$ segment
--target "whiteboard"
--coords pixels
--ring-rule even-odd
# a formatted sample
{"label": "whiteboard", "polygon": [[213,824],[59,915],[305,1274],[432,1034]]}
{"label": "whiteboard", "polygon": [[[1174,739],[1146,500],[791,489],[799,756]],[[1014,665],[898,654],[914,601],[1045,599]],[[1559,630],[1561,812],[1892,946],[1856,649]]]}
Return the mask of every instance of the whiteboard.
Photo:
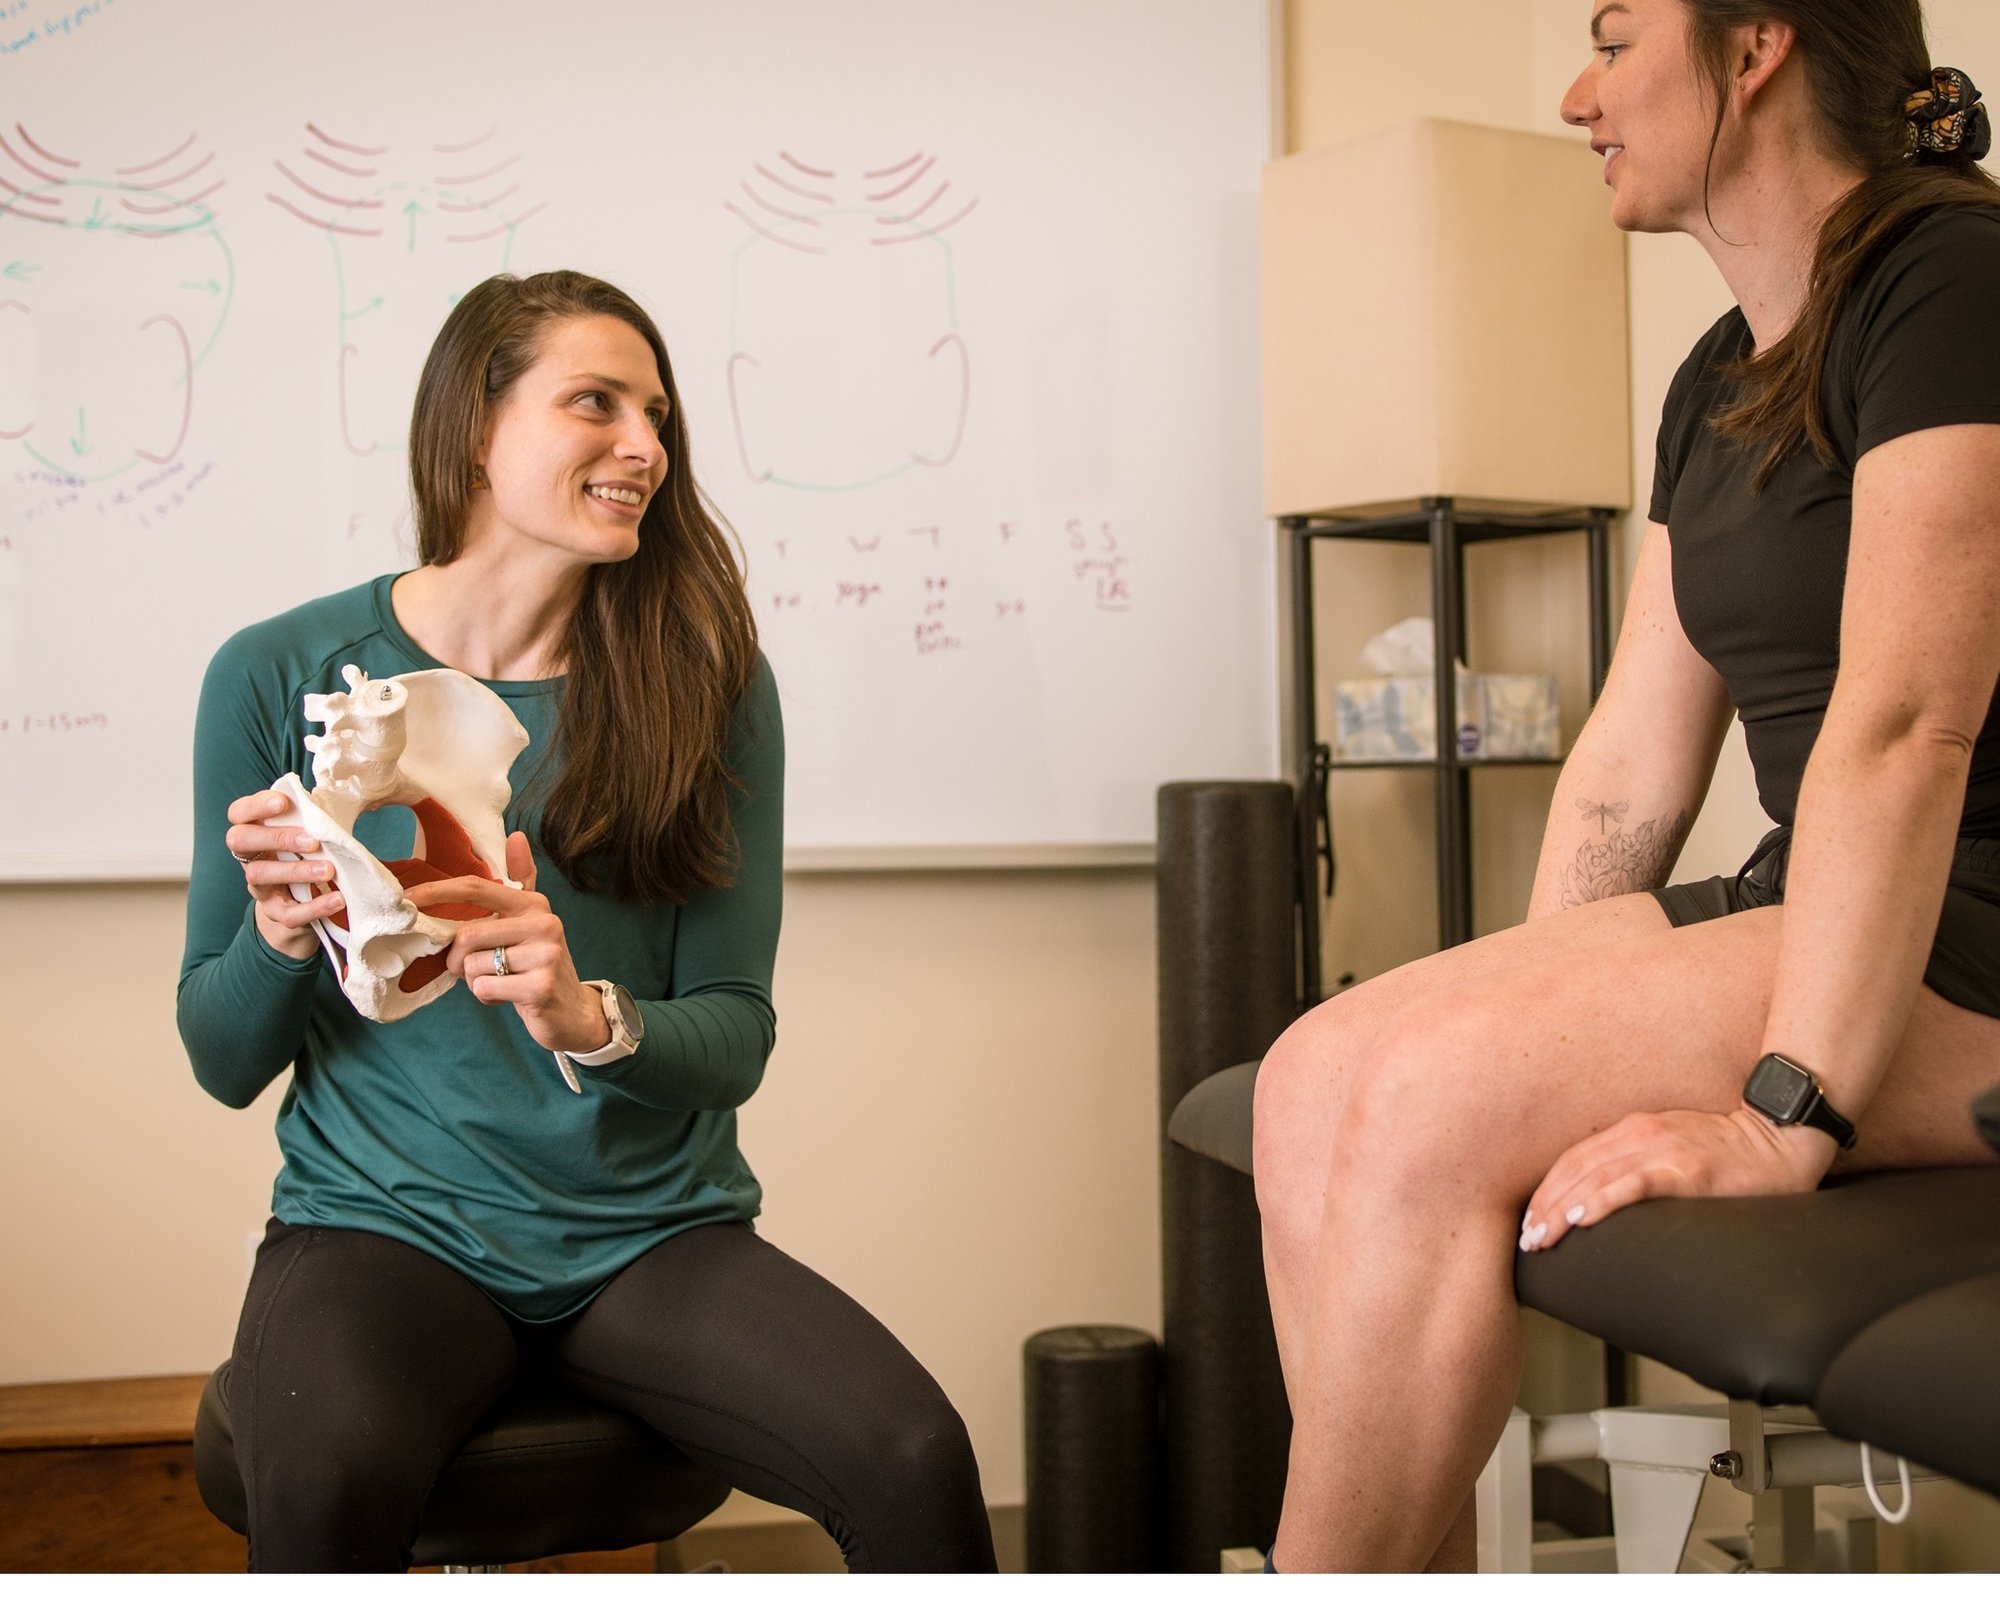
{"label": "whiteboard", "polygon": [[693,469],[736,532],[788,723],[788,859],[793,865],[1144,858],[1161,781],[1272,776],[1277,769],[1273,541],[1258,509],[1256,180],[1269,150],[1269,50],[1264,0],[615,0],[564,10],[483,0],[279,6],[245,0],[0,0],[0,878],[137,878],[186,872],[192,711],[205,661],[230,632],[298,602],[412,563],[402,440],[420,361],[455,296],[492,272],[579,267],[633,291],[663,327],[693,435]]}

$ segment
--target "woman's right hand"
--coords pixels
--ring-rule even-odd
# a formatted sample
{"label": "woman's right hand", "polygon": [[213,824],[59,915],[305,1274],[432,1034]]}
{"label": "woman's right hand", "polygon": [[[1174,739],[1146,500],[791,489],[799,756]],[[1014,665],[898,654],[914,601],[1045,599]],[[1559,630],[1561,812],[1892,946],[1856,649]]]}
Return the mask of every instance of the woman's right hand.
{"label": "woman's right hand", "polygon": [[[246,885],[255,903],[255,922],[270,948],[298,961],[316,954],[320,945],[312,924],[344,910],[345,902],[337,887],[303,902],[291,896],[291,884],[324,884],[335,877],[332,863],[318,856],[318,840],[302,829],[271,825],[272,819],[289,811],[292,803],[277,791],[267,790],[233,800],[227,812],[230,823],[223,842],[243,868]],[[277,859],[278,850],[303,856],[296,860]]]}

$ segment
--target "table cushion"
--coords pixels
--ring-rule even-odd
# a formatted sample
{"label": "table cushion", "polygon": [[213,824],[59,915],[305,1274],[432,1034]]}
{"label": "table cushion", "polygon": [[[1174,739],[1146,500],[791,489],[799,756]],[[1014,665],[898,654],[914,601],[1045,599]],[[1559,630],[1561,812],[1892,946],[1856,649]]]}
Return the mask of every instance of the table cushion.
{"label": "table cushion", "polygon": [[[1515,1284],[1522,1303],[1675,1368],[1728,1395],[1768,1403],[1812,1403],[1829,1365],[1853,1337],[1892,1309],[1963,1280],[2000,1271],[2000,1167],[1867,1174],[1830,1183],[1814,1194],[1747,1199],[1656,1200],[1629,1208],[1545,1251],[1519,1258]],[[1219,1070],[1188,1092],[1172,1114],[1167,1131],[1174,1142],[1242,1172],[1251,1171],[1252,1100],[1259,1061]],[[2000,1091],[1980,1103],[1984,1118],[2000,1126]]]}
{"label": "table cushion", "polygon": [[1840,1435],[1891,1450],[1990,1492],[2000,1495],[2000,1272],[1953,1283],[1901,1305],[1873,1321],[1837,1354],[1822,1381],[1814,1407],[1825,1424]]}
{"label": "table cushion", "polygon": [[1222,1069],[1208,1076],[1183,1096],[1169,1119],[1168,1134],[1173,1142],[1248,1175],[1252,1170],[1252,1105],[1255,1081],[1260,1061],[1251,1061]]}
{"label": "table cushion", "polygon": [[1655,1200],[1636,1205],[1566,1237],[1556,1248],[1518,1257],[1515,1284],[1522,1303],[1674,1368],[1732,1397],[1775,1403],[1812,1403],[1834,1357],[1883,1314],[1942,1287],[2000,1270],[2000,1166],[1877,1173],[1841,1180],[1810,1194],[1752,1198]]}

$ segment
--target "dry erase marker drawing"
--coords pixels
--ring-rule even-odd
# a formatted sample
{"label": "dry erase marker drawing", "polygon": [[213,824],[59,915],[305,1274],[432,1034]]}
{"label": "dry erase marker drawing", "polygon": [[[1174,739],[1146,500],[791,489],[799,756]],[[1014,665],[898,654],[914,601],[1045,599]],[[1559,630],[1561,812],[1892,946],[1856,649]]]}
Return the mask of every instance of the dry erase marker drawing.
{"label": "dry erase marker drawing", "polygon": [[33,50],[37,59],[45,50],[79,34],[117,4],[117,0],[86,0],[86,4],[60,3],[52,7],[37,6],[32,0],[12,0],[0,6],[0,60]]}
{"label": "dry erase marker drawing", "polygon": [[101,710],[63,710],[49,711],[30,709],[15,713],[0,713],[0,737],[41,738],[104,733],[110,726],[110,714]]}
{"label": "dry erase marker drawing", "polygon": [[944,236],[974,213],[979,199],[956,192],[933,154],[920,151],[890,163],[843,166],[782,152],[752,164],[724,205],[747,234],[733,254],[727,386],[740,466],[752,482],[794,490],[837,492],[867,488],[913,471],[946,467],[962,447],[972,395],[971,360],[958,324],[952,242]]}
{"label": "dry erase marker drawing", "polygon": [[92,484],[177,460],[194,425],[198,371],[226,324],[236,285],[233,259],[216,221],[216,195],[227,183],[197,133],[166,139],[140,160],[95,171],[18,122],[0,129],[0,441],[66,480]]}
{"label": "dry erase marker drawing", "polygon": [[1092,529],[1080,518],[1065,522],[1065,537],[1071,551],[1085,557],[1075,561],[1072,570],[1075,579],[1090,589],[1096,610],[1116,614],[1129,612],[1133,603],[1133,591],[1127,570],[1132,558],[1122,551],[1119,540],[1110,521],[1100,521]]}
{"label": "dry erase marker drawing", "polygon": [[949,672],[953,661],[995,649],[1018,653],[1030,640],[1076,620],[1122,631],[1140,596],[1133,572],[1132,538],[1102,516],[1058,518],[1034,514],[974,525],[942,523],[840,530],[831,538],[769,540],[765,545],[776,558],[767,569],[782,578],[768,591],[752,582],[752,599],[773,640],[796,638],[818,648],[825,636],[795,632],[813,615],[832,618],[843,639],[865,640],[883,661],[900,654],[936,662],[925,670]]}
{"label": "dry erase marker drawing", "polygon": [[964,647],[963,639],[952,630],[947,614],[950,607],[950,579],[942,575],[928,575],[923,580],[920,615],[914,625],[914,640],[917,653],[921,656],[960,651]]}
{"label": "dry erase marker drawing", "polygon": [[548,204],[529,191],[521,151],[500,137],[498,127],[407,148],[325,120],[308,120],[296,152],[275,160],[266,202],[326,236],[332,259],[337,310],[332,368],[342,445],[353,457],[400,453],[423,356],[451,305],[472,285],[510,267],[517,230]]}

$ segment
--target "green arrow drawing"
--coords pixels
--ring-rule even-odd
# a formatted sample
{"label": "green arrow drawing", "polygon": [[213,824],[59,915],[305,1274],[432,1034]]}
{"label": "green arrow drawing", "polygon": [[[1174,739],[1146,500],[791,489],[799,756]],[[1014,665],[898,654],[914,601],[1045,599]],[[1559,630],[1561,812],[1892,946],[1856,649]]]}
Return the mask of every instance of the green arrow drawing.
{"label": "green arrow drawing", "polygon": [[219,295],[222,291],[222,284],[216,279],[210,278],[203,281],[184,281],[179,285],[184,288],[208,293],[212,295]]}
{"label": "green arrow drawing", "polygon": [[105,219],[102,213],[102,199],[95,199],[91,214],[85,221],[84,226],[86,230],[101,230],[105,224]]}
{"label": "green arrow drawing", "polygon": [[4,268],[0,268],[0,275],[18,282],[26,283],[32,281],[33,276],[41,270],[39,266],[18,260],[8,262]]}
{"label": "green arrow drawing", "polygon": [[413,254],[416,243],[417,217],[424,209],[417,201],[412,200],[405,203],[403,211],[408,223],[407,250]]}
{"label": "green arrow drawing", "polygon": [[78,413],[78,433],[68,441],[73,454],[81,457],[94,452],[94,447],[87,444],[87,429],[84,409],[80,407]]}

